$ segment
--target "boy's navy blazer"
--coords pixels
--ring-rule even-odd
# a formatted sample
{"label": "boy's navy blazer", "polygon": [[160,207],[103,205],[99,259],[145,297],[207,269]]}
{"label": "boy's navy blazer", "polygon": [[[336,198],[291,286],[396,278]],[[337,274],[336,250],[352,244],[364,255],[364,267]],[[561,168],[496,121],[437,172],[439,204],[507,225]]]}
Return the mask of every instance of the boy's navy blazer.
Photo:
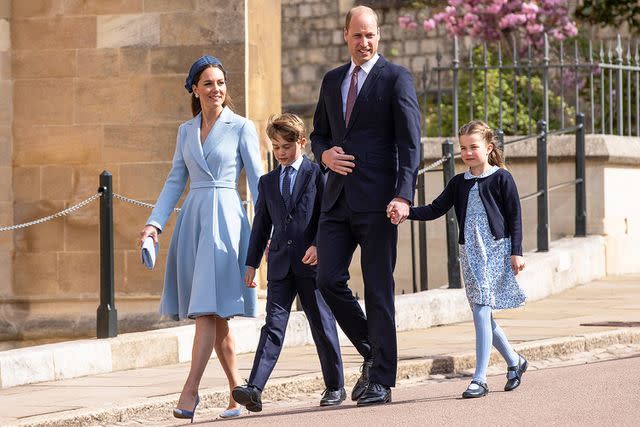
{"label": "boy's navy blazer", "polygon": [[324,184],[324,177],[318,165],[312,162],[305,156],[296,177],[290,206],[287,210],[280,191],[279,180],[281,166],[262,176],[258,184],[258,195],[247,256],[246,265],[255,267],[259,266],[267,241],[271,238],[268,255],[268,281],[280,280],[288,275],[290,267],[298,276],[315,277],[316,267],[302,263],[305,252],[311,245],[315,245],[321,201]]}

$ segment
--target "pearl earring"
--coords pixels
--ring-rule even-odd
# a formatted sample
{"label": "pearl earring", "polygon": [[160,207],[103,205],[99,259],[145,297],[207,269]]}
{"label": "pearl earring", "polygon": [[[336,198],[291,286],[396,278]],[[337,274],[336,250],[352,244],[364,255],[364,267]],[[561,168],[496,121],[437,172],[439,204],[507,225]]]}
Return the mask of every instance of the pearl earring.
{"label": "pearl earring", "polygon": [[195,98],[199,98],[199,96],[196,92],[196,94],[194,94]]}

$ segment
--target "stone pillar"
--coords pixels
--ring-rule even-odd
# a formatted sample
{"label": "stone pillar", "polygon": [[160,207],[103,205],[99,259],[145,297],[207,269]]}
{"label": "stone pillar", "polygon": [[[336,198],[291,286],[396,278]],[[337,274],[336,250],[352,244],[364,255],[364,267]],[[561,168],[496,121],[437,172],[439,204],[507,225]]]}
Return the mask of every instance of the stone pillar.
{"label": "stone pillar", "polygon": [[[266,133],[266,126],[267,120],[270,115],[281,111],[281,34],[280,30],[281,12],[281,0],[248,0],[247,4],[248,24],[247,50],[248,60],[246,65],[247,91],[247,116],[254,121],[260,136],[263,158],[271,155],[270,143]],[[262,290],[266,290],[266,260],[263,259],[261,267],[258,271],[256,281]]]}
{"label": "stone pillar", "polygon": [[[280,10],[269,1],[203,0],[141,0],[68,2],[64,0],[0,1],[0,169],[0,205],[3,215],[13,206],[12,218],[0,218],[1,223],[22,222],[49,215],[96,193],[100,171],[107,169],[114,175],[114,192],[153,204],[170,169],[178,125],[191,117],[189,96],[182,85],[192,61],[206,53],[220,57],[228,73],[229,87],[237,113],[251,117],[264,136],[264,122],[269,112],[280,111],[279,32],[258,22],[279,19]],[[0,300],[0,307],[9,304],[22,307],[23,317],[16,325],[34,317],[67,314],[69,319],[86,318],[86,325],[93,325],[99,290],[98,202],[69,216],[13,233],[13,241],[0,240],[0,292],[8,292],[12,301]],[[164,263],[175,218],[170,219],[162,238],[158,267],[151,273],[141,266],[137,235],[151,211],[115,200],[114,204],[116,300],[119,316],[155,313],[163,285]],[[10,243],[15,247],[13,280],[2,281],[12,257],[3,255]],[[262,57],[277,51],[276,63]],[[247,16],[256,18],[256,24],[250,27]],[[11,3],[11,32],[9,38],[9,3]],[[11,149],[11,124],[13,128],[13,165]],[[3,96],[13,86],[14,97]]]}
{"label": "stone pillar", "polygon": [[[12,161],[12,137],[11,132],[13,89],[11,78],[11,69],[10,50],[11,46],[10,29],[10,0],[0,0],[0,225],[7,225],[13,223]],[[3,231],[0,235],[0,299],[11,296],[13,244],[12,233]],[[0,317],[2,317],[3,310],[0,306]]]}

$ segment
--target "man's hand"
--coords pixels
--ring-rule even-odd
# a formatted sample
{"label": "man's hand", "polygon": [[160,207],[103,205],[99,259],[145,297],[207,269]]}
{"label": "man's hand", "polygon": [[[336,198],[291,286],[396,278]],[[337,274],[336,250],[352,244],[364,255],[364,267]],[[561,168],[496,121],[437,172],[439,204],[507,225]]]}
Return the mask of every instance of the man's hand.
{"label": "man's hand", "polygon": [[317,259],[317,247],[312,245],[307,249],[303,258],[302,261],[304,264],[313,265],[311,266],[317,265],[318,260]]}
{"label": "man's hand", "polygon": [[339,174],[344,175],[351,173],[356,164],[352,162],[356,158],[352,155],[345,154],[345,153],[342,147],[335,146],[326,150],[322,154],[321,160],[324,165],[331,170]]}
{"label": "man's hand", "polygon": [[513,255],[510,258],[511,267],[514,274],[515,275],[516,275],[525,268],[525,264],[523,256]]}
{"label": "man's hand", "polygon": [[255,288],[257,285],[254,281],[256,270],[254,267],[248,266],[247,267],[244,280],[245,280],[245,286],[248,288]]}
{"label": "man's hand", "polygon": [[388,204],[386,210],[387,216],[391,221],[394,225],[398,225],[406,220],[409,214],[409,209],[410,205],[408,201],[400,197],[396,197]]}
{"label": "man's hand", "polygon": [[265,261],[269,262],[268,261],[269,249],[270,243],[270,239],[269,239],[265,248],[264,253]]}

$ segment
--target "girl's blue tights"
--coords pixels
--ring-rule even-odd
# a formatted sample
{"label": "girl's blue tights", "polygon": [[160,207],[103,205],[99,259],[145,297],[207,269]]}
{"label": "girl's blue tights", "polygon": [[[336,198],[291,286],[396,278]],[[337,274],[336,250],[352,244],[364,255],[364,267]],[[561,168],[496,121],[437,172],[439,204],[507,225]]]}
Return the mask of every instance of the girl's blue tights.
{"label": "girl's blue tights", "polygon": [[508,366],[514,366],[518,365],[519,359],[519,355],[514,351],[502,329],[497,325],[492,316],[492,310],[490,306],[484,305],[473,304],[472,310],[476,336],[476,367],[473,379],[486,383],[487,379],[486,376],[492,344],[495,347],[505,360]]}

